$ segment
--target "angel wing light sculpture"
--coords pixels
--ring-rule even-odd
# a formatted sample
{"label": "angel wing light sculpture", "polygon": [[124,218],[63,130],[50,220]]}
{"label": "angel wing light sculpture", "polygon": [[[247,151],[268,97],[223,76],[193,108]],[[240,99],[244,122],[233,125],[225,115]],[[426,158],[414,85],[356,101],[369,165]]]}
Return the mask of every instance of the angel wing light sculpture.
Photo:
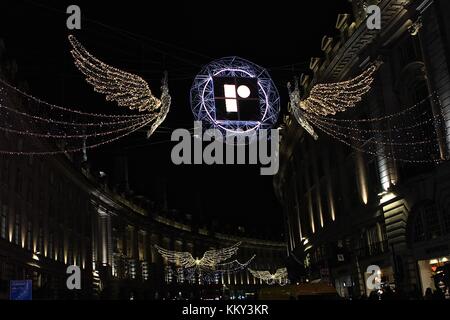
{"label": "angel wing light sculpture", "polygon": [[294,116],[300,125],[317,141],[318,135],[316,134],[312,125],[308,122],[308,118],[320,117],[332,115],[345,111],[356,106],[361,101],[363,96],[369,91],[374,80],[373,75],[380,65],[377,61],[359,75],[347,81],[334,83],[322,84],[316,84],[311,90],[309,96],[301,100],[299,87],[296,81],[294,90],[289,82],[288,89],[289,93],[291,110]]}
{"label": "angel wing light sculpture", "polygon": [[236,254],[241,243],[240,242],[230,247],[217,250],[210,250],[205,252],[202,258],[194,258],[191,253],[187,252],[171,251],[156,245],[154,246],[157,250],[167,262],[175,264],[179,268],[181,268],[187,271],[187,278],[191,279],[195,277],[196,274],[202,275],[205,279],[213,279],[217,275],[227,273],[234,273],[245,269],[252,262],[255,257],[255,255],[251,257],[247,262],[243,263],[236,260],[225,262]]}
{"label": "angel wing light sculpture", "polygon": [[268,284],[271,284],[278,283],[282,285],[286,284],[288,280],[288,275],[287,268],[281,268],[277,269],[275,273],[273,274],[266,270],[264,271],[253,270],[249,268],[249,272],[256,278],[260,279]]}
{"label": "angel wing light sculpture", "polygon": [[95,91],[105,95],[107,101],[115,101],[119,106],[151,114],[153,122],[147,133],[147,137],[150,137],[158,127],[165,119],[169,111],[171,103],[171,97],[169,94],[167,73],[165,73],[161,88],[161,98],[155,97],[149,87],[148,83],[141,77],[121,70],[111,66],[101,61],[88,52],[73,35],[69,35],[68,39],[73,48],[71,51],[76,66],[86,78],[86,81],[93,86]]}
{"label": "angel wing light sculpture", "polygon": [[154,246],[157,250],[168,262],[176,264],[178,266],[185,268],[190,268],[194,267],[199,268],[213,269],[220,263],[229,259],[234,256],[237,252],[241,243],[239,242],[234,245],[230,247],[217,250],[210,250],[205,252],[202,258],[194,258],[191,253],[187,252],[171,251],[163,248],[157,245]]}

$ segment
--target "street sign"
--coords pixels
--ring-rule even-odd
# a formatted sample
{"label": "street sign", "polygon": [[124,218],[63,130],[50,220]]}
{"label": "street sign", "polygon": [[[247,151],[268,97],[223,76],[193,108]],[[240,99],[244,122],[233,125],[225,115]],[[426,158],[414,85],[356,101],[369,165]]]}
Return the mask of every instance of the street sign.
{"label": "street sign", "polygon": [[32,280],[11,280],[10,283],[10,300],[32,300]]}

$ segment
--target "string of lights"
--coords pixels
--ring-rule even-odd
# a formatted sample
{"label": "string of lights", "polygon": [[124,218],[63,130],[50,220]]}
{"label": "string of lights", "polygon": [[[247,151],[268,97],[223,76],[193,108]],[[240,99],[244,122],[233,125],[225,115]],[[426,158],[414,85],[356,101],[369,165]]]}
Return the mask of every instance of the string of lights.
{"label": "string of lights", "polygon": [[[13,90],[20,95],[28,100],[34,101],[36,103],[42,106],[45,106],[51,109],[62,111],[64,112],[76,114],[81,116],[85,116],[97,118],[114,118],[118,119],[125,118],[137,118],[142,117],[142,114],[124,115],[115,115],[107,114],[91,113],[85,112],[72,108],[60,106],[55,104],[49,103],[34,96],[23,91],[17,87],[12,85],[0,78],[0,83],[4,85],[4,86]],[[0,86],[0,91],[2,89]]]}
{"label": "string of lights", "polygon": [[437,103],[439,103],[439,98],[438,100],[437,92],[434,92],[429,95],[420,101],[410,107],[406,108],[401,108],[400,107],[401,111],[395,113],[373,118],[353,119],[339,119],[332,117],[326,116],[316,116],[316,118],[326,120],[331,122],[352,123],[380,122],[384,122],[387,120],[391,120],[403,116],[412,112],[416,109],[421,106],[425,103],[432,99]]}
{"label": "string of lights", "polygon": [[217,273],[233,273],[241,271],[247,268],[257,255],[253,255],[249,260],[243,263],[239,262],[238,260],[234,260],[230,262],[219,264],[217,265],[215,270],[213,270]]}
{"label": "string of lights", "polygon": [[[394,151],[390,148],[383,149],[381,148],[370,149],[366,148],[366,144],[358,144],[352,143],[342,138],[330,131],[325,127],[318,123],[316,123],[315,126],[328,135],[340,142],[357,151],[375,156],[381,156],[381,157],[407,163],[421,164],[428,163],[435,163],[440,162],[440,160],[434,159],[429,154],[425,154],[423,149],[412,148],[413,153],[411,156],[411,148],[406,148],[402,149],[398,147],[396,151]],[[423,159],[418,159],[416,155],[422,155],[427,156]],[[405,155],[410,155],[410,157],[406,159]]]}
{"label": "string of lights", "polygon": [[142,120],[136,121],[131,125],[121,128],[104,132],[98,132],[86,134],[63,134],[57,135],[59,134],[41,133],[35,132],[19,130],[12,129],[0,126],[0,131],[11,133],[23,136],[30,136],[42,138],[65,139],[73,139],[106,136],[125,131],[128,131],[144,123],[147,123],[153,119],[150,116]]}
{"label": "string of lights", "polygon": [[0,150],[0,154],[11,155],[15,155],[22,156],[20,155],[33,156],[45,156],[63,154],[82,152],[91,149],[97,148],[104,145],[109,144],[131,134],[143,128],[153,121],[151,120],[142,122],[139,126],[138,126],[117,136],[91,144],[87,143],[80,147],[74,147],[62,148],[58,150],[48,151],[20,151]]}
{"label": "string of lights", "polygon": [[[386,129],[360,128],[361,122],[351,124],[351,120],[344,122],[352,125],[345,125],[332,121],[309,114],[305,116],[311,123],[326,134],[358,151],[374,155],[395,159],[396,161],[414,163],[432,163],[438,161],[435,156],[438,152],[438,138],[434,128],[442,126],[442,119],[441,115],[434,115],[427,109],[421,112],[412,112],[410,111],[425,103],[427,100],[435,96],[432,94],[425,99],[414,105],[410,108],[407,108],[410,112],[404,112],[398,113],[394,116],[401,114],[403,116],[394,122],[394,117],[390,116],[390,121],[395,123]],[[381,125],[388,125],[386,120]]]}
{"label": "string of lights", "polygon": [[[321,124],[321,128],[327,128],[327,132],[331,132],[331,134],[352,140],[367,144],[389,145],[390,146],[409,146],[414,145],[427,144],[432,143],[436,141],[436,139],[431,139],[416,141],[412,140],[407,142],[396,142],[395,140],[388,138],[385,140],[373,139],[372,140],[373,136],[367,139],[361,138],[356,135],[352,135],[343,133]],[[318,122],[312,122],[317,126],[318,126]],[[365,131],[360,131],[363,132]]]}
{"label": "string of lights", "polygon": [[8,107],[0,103],[0,108],[4,109],[10,112],[16,113],[18,115],[35,120],[53,124],[70,126],[77,127],[87,127],[91,126],[98,127],[113,126],[125,124],[133,123],[147,119],[151,116],[147,115],[142,115],[139,117],[134,117],[130,119],[103,122],[105,121],[95,122],[87,122],[89,123],[82,122],[78,122],[74,121],[70,122],[58,120],[54,120],[47,118],[30,114],[26,112],[23,112],[13,108]]}
{"label": "string of lights", "polygon": [[85,114],[80,115],[76,113],[66,112],[59,112],[59,110],[48,110],[46,103],[41,103],[39,99],[23,100],[24,96],[16,91],[12,87],[2,86],[0,90],[0,114],[2,118],[2,124],[0,130],[13,138],[19,138],[16,143],[6,142],[8,148],[0,151],[1,154],[16,155],[52,155],[64,153],[84,152],[88,149],[92,149],[117,140],[132,133],[149,124],[155,119],[156,114],[142,114],[138,117],[122,118],[106,118],[88,122],[80,120]]}
{"label": "string of lights", "polygon": [[[331,127],[332,128],[336,128],[336,130],[347,130],[352,132],[356,132],[362,134],[385,133],[399,132],[416,129],[416,128],[432,123],[441,123],[441,118],[440,114],[435,116],[427,117],[423,120],[421,122],[417,122],[411,125],[403,126],[403,124],[399,126],[391,126],[387,129],[363,129],[356,126],[348,126],[340,125],[334,122],[320,119],[308,116],[306,117],[312,122],[316,122],[320,123],[325,126]],[[428,116],[429,111],[425,111],[419,115],[420,117],[424,116]]]}

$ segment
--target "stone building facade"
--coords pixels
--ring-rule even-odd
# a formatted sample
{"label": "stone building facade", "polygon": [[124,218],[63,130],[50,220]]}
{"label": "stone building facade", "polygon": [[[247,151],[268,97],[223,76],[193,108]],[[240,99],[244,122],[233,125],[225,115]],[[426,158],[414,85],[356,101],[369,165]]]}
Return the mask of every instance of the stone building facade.
{"label": "stone building facade", "polygon": [[[311,59],[311,75],[302,75],[301,83],[306,92],[316,83],[344,81],[360,73],[369,63],[379,60],[383,61],[371,90],[358,107],[345,114],[353,119],[391,114],[401,111],[401,106],[411,106],[433,94],[438,98],[423,105],[421,110],[439,117],[441,125],[432,125],[430,131],[437,143],[437,149],[423,150],[432,161],[428,164],[408,164],[388,157],[385,149],[371,155],[349,148],[333,138],[322,133],[316,142],[296,124],[294,117],[288,116],[284,119],[284,132],[280,149],[280,170],[274,181],[275,190],[283,206],[290,254],[304,260],[309,269],[308,277],[312,280],[331,281],[342,296],[351,297],[370,294],[371,290],[366,286],[367,266],[377,265],[381,268],[383,282],[396,286],[397,290],[406,293],[424,293],[427,288],[435,289],[434,275],[450,258],[450,190],[449,186],[450,166],[448,162],[450,147],[450,2],[437,0],[401,0],[361,1],[353,0],[353,14],[339,14],[336,25],[339,34],[337,38],[324,37],[322,44],[323,57]],[[381,8],[381,30],[369,30],[366,24],[367,14],[365,9],[374,3]]]}

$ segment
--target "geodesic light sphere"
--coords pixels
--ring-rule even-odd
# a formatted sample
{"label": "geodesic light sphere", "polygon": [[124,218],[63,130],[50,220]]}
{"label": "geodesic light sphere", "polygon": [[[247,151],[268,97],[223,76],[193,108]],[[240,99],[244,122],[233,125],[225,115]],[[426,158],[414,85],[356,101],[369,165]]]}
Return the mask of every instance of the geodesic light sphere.
{"label": "geodesic light sphere", "polygon": [[203,128],[213,128],[218,129],[225,135],[238,136],[242,134],[250,135],[262,129],[271,129],[278,119],[280,108],[280,100],[278,91],[269,74],[265,69],[253,63],[238,57],[226,57],[214,61],[204,67],[194,80],[190,93],[191,107],[196,121],[202,121]]}

